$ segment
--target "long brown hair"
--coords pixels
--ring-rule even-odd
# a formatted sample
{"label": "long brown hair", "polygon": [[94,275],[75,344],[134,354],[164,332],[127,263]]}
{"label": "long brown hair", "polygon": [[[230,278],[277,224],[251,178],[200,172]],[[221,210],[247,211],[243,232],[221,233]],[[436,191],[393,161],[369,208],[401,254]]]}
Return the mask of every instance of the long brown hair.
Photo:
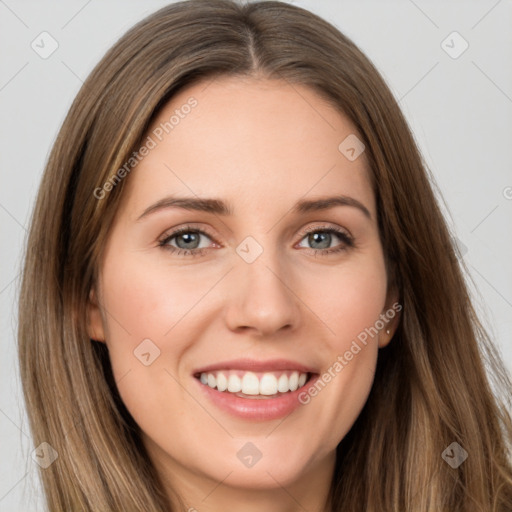
{"label": "long brown hair", "polygon": [[[138,148],[158,109],[178,91],[197,80],[212,80],[219,75],[267,77],[309,86],[349,118],[363,138],[376,200],[381,241],[403,304],[401,322],[391,343],[379,353],[374,385],[363,411],[338,447],[331,496],[331,510],[359,512],[512,511],[512,472],[510,454],[512,426],[508,405],[496,390],[511,390],[510,380],[471,304],[452,237],[438,207],[428,171],[394,97],[373,65],[348,38],[322,19],[301,8],[271,0],[243,5],[227,0],[192,0],[168,5],[132,28],[110,49],[85,82],[66,117],[48,161],[36,203],[27,246],[19,311],[19,358],[23,387],[35,446],[46,441],[58,452],[58,459],[40,473],[50,511],[171,510],[165,490],[140,440],[140,431],[119,398],[104,344],[88,339],[86,325],[86,307],[97,276],[100,257],[128,175],[99,199],[96,191],[112,178]],[[442,452],[455,441],[468,453],[468,458],[455,470],[443,460]]]}

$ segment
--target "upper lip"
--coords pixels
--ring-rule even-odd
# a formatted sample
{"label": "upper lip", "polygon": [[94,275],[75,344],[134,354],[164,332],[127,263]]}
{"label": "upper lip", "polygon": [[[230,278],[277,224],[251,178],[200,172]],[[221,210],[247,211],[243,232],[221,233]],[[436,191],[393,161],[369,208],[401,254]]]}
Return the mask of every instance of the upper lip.
{"label": "upper lip", "polygon": [[305,373],[316,373],[315,369],[294,361],[283,359],[262,360],[246,359],[238,359],[213,364],[196,369],[193,373],[196,374],[206,373],[221,370],[240,370],[257,372],[274,371],[297,371]]}

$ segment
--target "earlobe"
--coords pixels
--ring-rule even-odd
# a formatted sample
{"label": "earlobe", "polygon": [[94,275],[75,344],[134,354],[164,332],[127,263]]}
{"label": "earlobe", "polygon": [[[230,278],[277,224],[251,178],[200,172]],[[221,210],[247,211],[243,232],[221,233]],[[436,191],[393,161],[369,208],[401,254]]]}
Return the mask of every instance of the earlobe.
{"label": "earlobe", "polygon": [[400,305],[398,292],[394,286],[389,293],[386,302],[386,306],[380,317],[386,322],[386,324],[379,334],[379,339],[378,344],[379,348],[386,347],[391,341],[395,333],[399,323],[403,307],[401,303]]}
{"label": "earlobe", "polygon": [[379,348],[383,348],[387,346],[391,341],[393,337],[395,331],[392,327],[387,327],[387,328],[380,332],[379,337],[378,346]]}
{"label": "earlobe", "polygon": [[105,337],[104,332],[103,321],[95,289],[91,289],[87,306],[87,332],[90,339],[96,341],[101,342],[105,342]]}

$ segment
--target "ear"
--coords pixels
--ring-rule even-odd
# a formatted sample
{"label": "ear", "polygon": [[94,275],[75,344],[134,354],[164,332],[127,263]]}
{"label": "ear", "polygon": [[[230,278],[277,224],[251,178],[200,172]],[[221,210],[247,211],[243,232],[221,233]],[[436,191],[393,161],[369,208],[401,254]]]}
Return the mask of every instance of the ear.
{"label": "ear", "polygon": [[87,306],[87,331],[90,339],[100,342],[105,342],[105,336],[102,316],[96,291],[93,287],[89,294],[89,298]]}
{"label": "ear", "polygon": [[403,307],[399,300],[399,295],[397,286],[393,285],[388,288],[385,309],[382,311],[381,318],[385,325],[379,334],[379,340],[378,344],[380,348],[386,347],[390,342],[394,335],[399,324],[401,313]]}

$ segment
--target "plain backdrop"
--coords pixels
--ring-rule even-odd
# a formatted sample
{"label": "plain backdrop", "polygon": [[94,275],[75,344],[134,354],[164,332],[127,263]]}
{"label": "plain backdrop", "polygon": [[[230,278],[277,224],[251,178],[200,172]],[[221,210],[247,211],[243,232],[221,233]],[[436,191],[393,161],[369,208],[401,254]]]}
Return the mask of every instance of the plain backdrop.
{"label": "plain backdrop", "polygon": [[[402,107],[444,199],[446,217],[458,240],[476,306],[511,371],[512,367],[512,69],[512,2],[504,0],[452,1],[401,0],[395,1],[296,0],[291,3],[307,8],[333,23],[356,43],[372,60],[384,77]],[[0,511],[44,510],[35,464],[30,457],[32,448],[17,370],[16,353],[16,302],[22,253],[30,214],[47,156],[66,113],[82,82],[107,49],[133,24],[169,2],[159,0],[139,1],[104,0],[34,1],[0,0],[0,227],[1,231],[0,302],[1,306],[0,409]],[[52,45],[59,45],[50,56],[43,58],[39,53],[52,50]]]}

